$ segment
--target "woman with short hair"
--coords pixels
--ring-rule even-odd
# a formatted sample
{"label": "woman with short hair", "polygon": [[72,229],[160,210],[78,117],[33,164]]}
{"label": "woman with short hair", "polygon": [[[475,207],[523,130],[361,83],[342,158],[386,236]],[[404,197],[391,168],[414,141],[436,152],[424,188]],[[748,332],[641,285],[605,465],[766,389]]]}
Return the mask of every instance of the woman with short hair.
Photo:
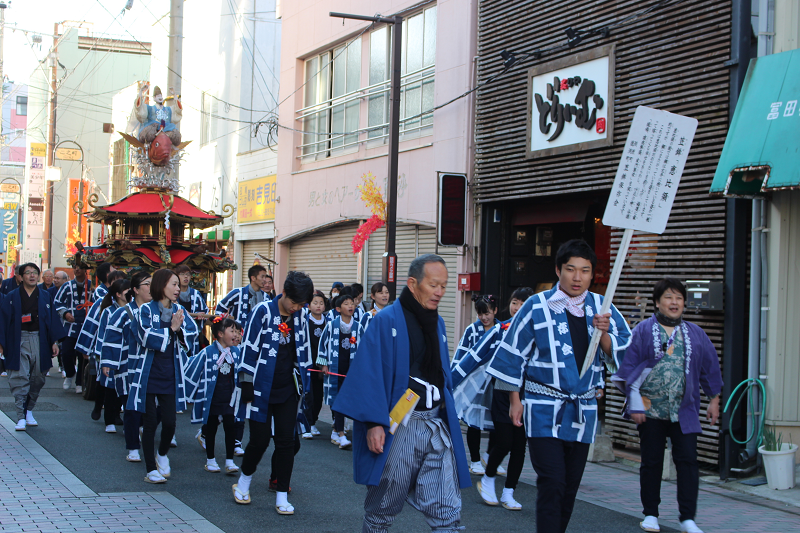
{"label": "woman with short hair", "polygon": [[705,332],[698,326],[683,319],[687,291],[678,279],[668,277],[654,284],[653,299],[656,310],[654,316],[638,324],[633,330],[631,341],[619,370],[611,379],[627,397],[623,415],[636,421],[640,437],[641,457],[640,480],[644,519],[640,525],[644,531],[659,532],[658,511],[666,437],[672,441],[672,456],[677,472],[677,494],[680,516],[680,531],[688,533],[702,533],[695,523],[699,482],[699,470],[697,460],[697,435],[701,433],[700,416],[700,386],[710,399],[706,415],[711,424],[715,424],[719,415],[719,396],[722,386],[722,380],[717,352]]}

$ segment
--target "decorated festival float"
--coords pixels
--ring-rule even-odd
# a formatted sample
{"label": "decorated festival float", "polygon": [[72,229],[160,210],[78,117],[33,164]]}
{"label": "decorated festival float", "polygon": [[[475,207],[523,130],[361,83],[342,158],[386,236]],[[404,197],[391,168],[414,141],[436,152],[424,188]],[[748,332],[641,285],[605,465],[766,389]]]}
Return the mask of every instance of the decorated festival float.
{"label": "decorated festival float", "polygon": [[164,99],[158,86],[153,89],[154,105],[149,105],[148,83],[141,83],[127,132],[121,134],[130,144],[134,169],[129,182],[129,194],[120,200],[104,206],[95,206],[99,198],[95,193],[88,198],[89,211],[84,211],[85,205],[80,200],[72,206],[73,210],[91,222],[101,225],[99,244],[91,247],[80,242],[68,243],[68,262],[73,268],[80,264],[92,270],[104,262],[109,262],[117,269],[131,274],[140,270],[151,272],[161,268],[173,268],[186,264],[192,271],[190,286],[204,293],[209,293],[214,285],[214,275],[238,268],[227,255],[224,247],[215,253],[208,250],[208,243],[200,237],[194,237],[195,231],[214,227],[233,214],[233,205],[225,205],[221,216],[212,211],[204,211],[180,196],[180,186],[177,173],[185,148],[191,141],[181,142],[181,135],[175,125],[180,119],[182,109],[179,96]]}

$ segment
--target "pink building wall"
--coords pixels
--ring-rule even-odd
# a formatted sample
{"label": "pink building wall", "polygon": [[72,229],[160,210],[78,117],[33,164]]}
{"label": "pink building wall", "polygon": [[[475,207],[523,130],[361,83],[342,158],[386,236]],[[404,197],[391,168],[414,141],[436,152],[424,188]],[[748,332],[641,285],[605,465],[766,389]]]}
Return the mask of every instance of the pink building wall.
{"label": "pink building wall", "polygon": [[[279,135],[277,194],[280,198],[275,212],[276,241],[342,219],[367,218],[370,214],[361,201],[357,188],[364,173],[371,171],[382,185],[388,174],[387,145],[368,149],[365,142],[359,145],[358,152],[311,163],[301,163],[297,146],[302,144],[302,134],[281,128]],[[398,220],[434,226],[436,218],[437,171],[465,173],[472,178],[472,119],[473,99],[468,96],[434,113],[433,134],[400,142],[398,199],[397,212]],[[286,99],[279,109],[279,120],[282,125],[302,129],[302,122],[295,120],[296,111],[304,106],[304,90],[298,89],[304,82],[304,59],[348,41],[360,33],[370,23],[330,18],[328,12],[333,11],[372,15],[378,12],[387,17],[419,3],[415,1],[377,1],[355,0],[348,3],[304,0],[283,3],[280,86],[280,100]],[[440,0],[437,5],[437,28],[435,70],[435,106],[447,101],[474,87],[475,74],[477,0]],[[470,303],[458,295],[456,303],[457,317],[456,331],[460,332],[471,318]],[[277,244],[276,259],[279,264],[276,282],[283,278],[288,270],[289,244]],[[369,77],[369,40],[366,32],[362,38],[361,87],[367,86]],[[459,260],[459,272],[472,271],[472,257],[468,254]],[[362,103],[359,128],[367,127],[366,106]],[[456,290],[456,272],[451,272],[450,290]]]}

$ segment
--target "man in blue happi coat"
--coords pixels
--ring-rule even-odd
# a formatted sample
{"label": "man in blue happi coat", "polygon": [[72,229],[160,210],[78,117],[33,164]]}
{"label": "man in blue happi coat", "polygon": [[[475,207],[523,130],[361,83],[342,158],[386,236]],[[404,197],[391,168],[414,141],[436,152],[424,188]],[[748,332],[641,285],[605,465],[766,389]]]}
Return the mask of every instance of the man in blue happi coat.
{"label": "man in blue happi coat", "polygon": [[63,327],[48,293],[37,287],[40,270],[35,263],[27,263],[20,267],[23,277],[23,284],[17,289],[8,294],[0,305],[0,350],[4,358],[8,374],[8,380],[15,403],[17,418],[16,431],[25,431],[27,426],[38,426],[32,414],[40,392],[45,383],[45,378],[52,365],[51,357],[57,356],[59,351],[57,341],[65,335]]}
{"label": "man in blue happi coat", "polygon": [[[332,409],[354,420],[353,451],[355,482],[368,486],[362,532],[386,532],[407,501],[422,513],[433,531],[456,531],[464,529],[460,524],[461,502],[460,488],[470,487],[469,471],[458,419],[454,407],[449,362],[445,324],[437,310],[446,289],[448,274],[443,258],[427,253],[413,260],[409,269],[407,284],[397,301],[374,316],[363,338]],[[419,402],[408,420],[390,431],[390,412],[400,399],[406,397],[409,388],[419,396]]]}
{"label": "man in blue happi coat", "polygon": [[16,263],[14,263],[9,275],[7,279],[3,280],[0,284],[0,291],[3,295],[7,295],[14,290],[16,290],[22,283],[22,275],[19,269],[19,265]]}
{"label": "man in blue happi coat", "polygon": [[[486,371],[496,378],[495,389],[510,391],[510,419],[518,427],[525,425],[532,464],[538,475],[536,523],[539,533],[563,533],[567,529],[591,444],[596,433],[597,413],[596,390],[603,387],[603,362],[614,368],[618,367],[632,335],[622,315],[612,305],[610,313],[599,315],[603,300],[601,295],[589,292],[597,259],[595,253],[585,241],[575,239],[564,243],[556,254],[556,274],[559,280],[556,288],[529,297],[514,317]],[[590,340],[595,329],[601,330],[600,347],[595,353],[588,354]],[[579,376],[587,356],[593,359],[585,375]],[[524,400],[520,401],[520,388],[525,385]]]}

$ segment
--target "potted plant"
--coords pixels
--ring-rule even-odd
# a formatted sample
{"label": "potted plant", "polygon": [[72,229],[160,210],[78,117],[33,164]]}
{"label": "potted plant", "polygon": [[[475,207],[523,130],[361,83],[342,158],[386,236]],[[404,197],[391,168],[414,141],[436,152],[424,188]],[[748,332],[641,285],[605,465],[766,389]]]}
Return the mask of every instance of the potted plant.
{"label": "potted plant", "polygon": [[761,453],[766,474],[769,489],[781,490],[792,489],[795,485],[795,456],[798,446],[790,442],[786,443],[782,443],[782,433],[779,433],[776,437],[774,429],[769,428],[764,432],[763,445],[758,448],[759,453]]}

